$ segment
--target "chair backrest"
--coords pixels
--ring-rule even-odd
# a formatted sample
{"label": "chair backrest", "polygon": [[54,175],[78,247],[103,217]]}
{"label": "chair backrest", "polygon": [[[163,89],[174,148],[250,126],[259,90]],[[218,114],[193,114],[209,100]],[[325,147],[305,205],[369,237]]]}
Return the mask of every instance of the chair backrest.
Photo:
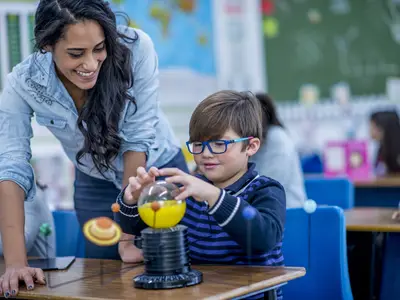
{"label": "chair backrest", "polygon": [[302,157],[301,158],[301,166],[304,174],[322,174],[323,172],[323,163],[321,158],[320,155],[313,153],[315,154],[306,155]]}
{"label": "chair backrest", "polygon": [[75,211],[53,211],[53,215],[56,233],[56,253],[57,257],[68,256],[84,257],[84,238],[77,219]]}
{"label": "chair backrest", "polygon": [[308,214],[301,208],[293,208],[287,210],[287,218],[284,235],[283,246],[283,253],[286,266],[301,266],[306,268],[306,275],[303,277],[290,282],[283,287],[284,299],[287,300],[307,299],[316,300],[353,300],[348,270],[346,246],[346,231],[343,210],[338,207],[328,206],[326,207],[318,207],[316,211],[312,214]]}
{"label": "chair backrest", "polygon": [[351,181],[346,178],[306,178],[305,181],[305,188],[308,199],[312,199],[319,205],[324,205],[337,206],[343,209],[348,209],[354,207],[354,186]]}

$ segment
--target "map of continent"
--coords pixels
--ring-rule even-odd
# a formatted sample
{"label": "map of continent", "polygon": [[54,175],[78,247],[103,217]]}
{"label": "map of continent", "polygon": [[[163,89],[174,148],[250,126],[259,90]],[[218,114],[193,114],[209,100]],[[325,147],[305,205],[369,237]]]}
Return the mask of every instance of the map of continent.
{"label": "map of continent", "polygon": [[188,67],[198,72],[210,75],[215,75],[214,58],[212,42],[212,25],[211,0],[151,0],[130,2],[125,0],[113,0],[114,10],[119,11],[124,11],[129,17],[130,21],[129,26],[142,29],[151,37],[155,45],[159,58],[161,68],[173,66],[174,67]]}

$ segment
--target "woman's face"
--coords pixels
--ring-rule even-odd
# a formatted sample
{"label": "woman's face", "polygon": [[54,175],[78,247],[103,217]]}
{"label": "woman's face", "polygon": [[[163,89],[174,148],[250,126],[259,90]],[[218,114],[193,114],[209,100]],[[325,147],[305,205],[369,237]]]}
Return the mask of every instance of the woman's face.
{"label": "woman's face", "polygon": [[378,142],[380,142],[381,141],[383,137],[383,133],[382,129],[378,127],[374,121],[370,121],[370,137],[374,140]]}
{"label": "woman's face", "polygon": [[64,37],[58,41],[52,50],[53,54],[53,59],[56,65],[58,75],[65,85],[66,80],[82,90],[87,90],[93,88],[96,83],[100,69],[107,56],[104,33],[102,27],[96,21],[86,20],[76,24],[70,25],[66,28]]}

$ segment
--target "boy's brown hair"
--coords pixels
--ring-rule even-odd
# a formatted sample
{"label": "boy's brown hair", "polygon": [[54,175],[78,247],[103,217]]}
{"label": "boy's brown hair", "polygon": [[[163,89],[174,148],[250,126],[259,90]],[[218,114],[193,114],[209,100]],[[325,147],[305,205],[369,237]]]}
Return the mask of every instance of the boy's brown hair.
{"label": "boy's brown hair", "polygon": [[262,124],[262,108],[260,102],[254,95],[249,92],[238,92],[230,90],[224,90],[215,93],[209,96],[201,102],[195,109],[192,115],[189,126],[189,142],[212,140],[219,139],[224,135],[227,130],[231,129],[241,137],[255,137],[261,140],[263,131]]}

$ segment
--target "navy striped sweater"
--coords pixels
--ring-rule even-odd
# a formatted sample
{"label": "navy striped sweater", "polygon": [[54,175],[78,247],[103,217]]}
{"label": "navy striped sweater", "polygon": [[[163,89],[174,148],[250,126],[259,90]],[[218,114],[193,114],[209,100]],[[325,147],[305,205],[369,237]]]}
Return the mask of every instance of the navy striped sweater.
{"label": "navy striped sweater", "polygon": [[[188,226],[188,237],[190,245],[190,257],[192,263],[245,264],[249,263],[256,265],[279,266],[283,265],[284,261],[281,249],[286,212],[286,202],[284,189],[277,181],[260,175],[256,172],[254,163],[249,163],[248,171],[237,181],[229,187],[222,189],[218,200],[214,206],[210,208],[205,202],[199,202],[190,197],[186,201],[187,207],[185,215],[180,224]],[[126,206],[122,201],[123,190],[117,200],[121,207],[121,211],[116,215],[116,219],[125,233],[139,235],[146,225],[137,214],[137,206]],[[243,215],[243,211],[248,204],[256,208],[256,215],[249,224]],[[251,235],[250,249],[248,251],[248,231]],[[205,181],[210,182],[204,177],[200,177]]]}

